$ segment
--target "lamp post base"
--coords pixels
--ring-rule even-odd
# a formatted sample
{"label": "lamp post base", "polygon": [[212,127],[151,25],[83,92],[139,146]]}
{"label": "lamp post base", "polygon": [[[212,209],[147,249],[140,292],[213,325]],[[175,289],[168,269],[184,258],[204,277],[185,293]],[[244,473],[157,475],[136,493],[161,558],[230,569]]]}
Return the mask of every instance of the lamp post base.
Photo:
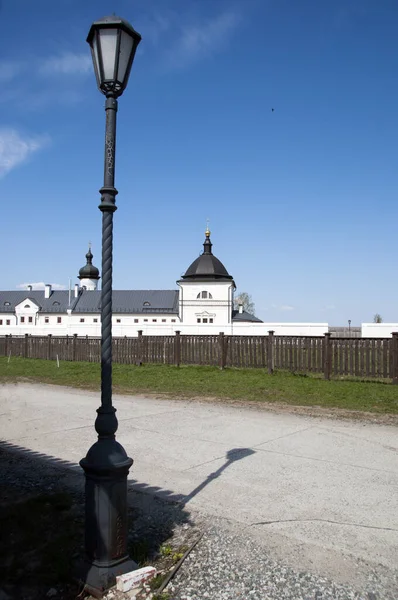
{"label": "lamp post base", "polygon": [[127,476],[133,460],[128,457],[124,449],[113,437],[101,438],[90,448],[86,457],[80,461],[86,477],[85,492],[85,535],[86,557],[83,571],[80,578],[89,592],[96,597],[102,597],[103,593],[115,584],[116,576],[129,572],[137,568],[136,563],[129,558],[127,550]]}
{"label": "lamp post base", "polygon": [[139,566],[127,556],[113,565],[107,564],[105,565],[93,563],[85,563],[83,572],[80,579],[84,585],[84,589],[93,596],[97,598],[102,598],[105,593],[112,587],[115,585],[117,575],[118,576],[136,570]]}

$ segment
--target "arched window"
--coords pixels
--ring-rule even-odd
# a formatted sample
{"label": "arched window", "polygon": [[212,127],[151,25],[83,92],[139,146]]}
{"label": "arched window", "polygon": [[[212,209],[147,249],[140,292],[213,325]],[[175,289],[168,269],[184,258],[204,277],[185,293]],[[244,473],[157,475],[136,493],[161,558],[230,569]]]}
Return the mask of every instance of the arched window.
{"label": "arched window", "polygon": [[144,308],[145,307],[147,307],[151,306],[150,302],[146,301],[143,303]]}
{"label": "arched window", "polygon": [[60,303],[58,301],[54,301],[53,304],[53,306],[60,306]]}
{"label": "arched window", "polygon": [[24,304],[24,308],[30,308],[30,305],[26,304],[25,306]]}
{"label": "arched window", "polygon": [[10,306],[10,302],[9,301],[5,301],[4,304],[4,306]]}
{"label": "arched window", "polygon": [[197,299],[212,299],[212,294],[209,292],[205,291],[201,291],[197,296]]}

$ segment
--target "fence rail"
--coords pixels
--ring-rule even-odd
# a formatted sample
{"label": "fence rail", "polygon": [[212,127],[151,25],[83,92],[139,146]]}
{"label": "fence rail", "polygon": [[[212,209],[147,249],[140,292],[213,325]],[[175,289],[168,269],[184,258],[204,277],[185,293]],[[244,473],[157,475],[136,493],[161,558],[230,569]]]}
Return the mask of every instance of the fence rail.
{"label": "fence rail", "polygon": [[[217,336],[203,335],[181,335],[178,330],[175,335],[163,336],[143,336],[141,331],[136,338],[113,338],[113,359],[115,363],[132,364],[149,363],[183,365],[211,365],[221,367],[246,367],[267,369],[270,374],[276,369],[297,372],[323,374],[325,378],[348,376],[389,379],[398,385],[398,333],[393,333],[392,338],[333,338],[330,333],[318,337],[276,336],[271,330],[268,336],[229,336],[221,333]],[[100,338],[71,336],[57,337],[51,336],[10,336],[0,336],[0,356],[8,356],[51,360],[100,362]]]}

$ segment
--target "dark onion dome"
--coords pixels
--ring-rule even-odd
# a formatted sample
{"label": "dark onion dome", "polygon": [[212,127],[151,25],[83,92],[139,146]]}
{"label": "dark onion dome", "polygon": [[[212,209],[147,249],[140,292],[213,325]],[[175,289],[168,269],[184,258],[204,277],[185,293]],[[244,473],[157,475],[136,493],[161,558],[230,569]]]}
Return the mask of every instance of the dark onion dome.
{"label": "dark onion dome", "polygon": [[233,277],[229,274],[224,266],[219,259],[216,258],[212,253],[212,244],[210,238],[210,232],[208,228],[205,234],[206,236],[204,244],[204,251],[189,267],[186,272],[181,278],[185,281],[192,281],[233,280]]}
{"label": "dark onion dome", "polygon": [[92,264],[93,255],[91,251],[91,247],[90,245],[87,255],[86,253],[86,258],[87,262],[85,266],[80,269],[78,278],[81,280],[86,279],[98,280],[100,278],[99,274],[99,270]]}

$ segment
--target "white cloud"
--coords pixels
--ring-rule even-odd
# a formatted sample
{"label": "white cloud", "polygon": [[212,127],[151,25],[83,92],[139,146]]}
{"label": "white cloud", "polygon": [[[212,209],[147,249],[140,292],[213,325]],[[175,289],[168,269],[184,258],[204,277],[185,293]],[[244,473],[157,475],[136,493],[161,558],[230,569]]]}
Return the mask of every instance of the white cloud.
{"label": "white cloud", "polygon": [[16,77],[21,71],[23,69],[23,65],[21,62],[13,61],[0,61],[0,82],[5,83],[10,81]]}
{"label": "white cloud", "polygon": [[83,53],[79,54],[68,52],[62,53],[62,55],[51,57],[43,62],[39,67],[39,73],[43,75],[52,75],[56,74],[67,75],[85,74],[90,72],[93,69],[91,55],[88,53]]}
{"label": "white cloud", "polygon": [[290,305],[277,305],[273,304],[272,307],[273,308],[280,311],[291,311],[295,309],[295,307]]}
{"label": "white cloud", "polygon": [[0,177],[5,175],[14,168],[26,161],[31,154],[39,150],[49,142],[49,138],[47,136],[33,137],[22,137],[16,130],[10,129],[0,129]]}
{"label": "white cloud", "polygon": [[[145,21],[139,26],[142,30],[145,40],[147,40],[154,45],[157,45],[164,40],[163,34],[171,28],[172,24],[172,20],[170,16],[155,14],[152,18],[145,23]],[[139,46],[140,52],[142,49],[142,45]]]}
{"label": "white cloud", "polygon": [[[236,12],[228,11],[206,21],[193,25],[185,25],[180,28],[180,34],[177,38],[176,42],[172,47],[166,57],[166,61],[169,67],[179,68],[183,67],[204,57],[210,56],[224,47],[232,33],[237,27],[242,19]],[[162,24],[165,28],[166,23]]]}
{"label": "white cloud", "polygon": [[[32,286],[33,290],[44,290],[46,285],[45,282],[32,282],[28,283],[22,283],[17,285],[16,287],[20,289],[24,289],[27,290],[27,288],[30,284]],[[65,285],[60,284],[56,283],[51,283],[50,286],[51,284],[53,290],[63,290],[67,289]]]}

